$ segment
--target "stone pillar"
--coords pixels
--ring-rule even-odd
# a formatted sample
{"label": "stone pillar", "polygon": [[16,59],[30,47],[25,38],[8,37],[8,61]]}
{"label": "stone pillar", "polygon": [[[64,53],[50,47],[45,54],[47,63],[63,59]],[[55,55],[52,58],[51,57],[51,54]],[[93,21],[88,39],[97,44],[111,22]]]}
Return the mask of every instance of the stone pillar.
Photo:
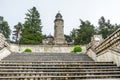
{"label": "stone pillar", "polygon": [[100,44],[103,40],[102,35],[94,35],[91,39],[92,44],[94,48]]}

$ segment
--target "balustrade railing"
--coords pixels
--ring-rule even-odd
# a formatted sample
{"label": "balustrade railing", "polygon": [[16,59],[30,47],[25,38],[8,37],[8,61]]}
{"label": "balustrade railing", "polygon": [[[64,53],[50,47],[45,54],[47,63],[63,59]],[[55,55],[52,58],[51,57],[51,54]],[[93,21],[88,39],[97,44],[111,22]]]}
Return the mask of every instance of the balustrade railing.
{"label": "balustrade railing", "polygon": [[98,54],[103,51],[114,46],[118,46],[116,45],[120,44],[120,28],[114,32],[108,37],[104,40],[97,46],[94,46],[94,42],[93,44],[92,42],[87,45],[87,50],[91,48],[92,49],[94,50],[96,54]]}
{"label": "balustrade railing", "polygon": [[87,50],[91,48],[93,46],[91,41],[86,47]]}
{"label": "balustrade railing", "polygon": [[4,37],[1,33],[0,35],[0,49],[4,49],[2,48],[7,47],[9,48],[9,44],[5,41]]}

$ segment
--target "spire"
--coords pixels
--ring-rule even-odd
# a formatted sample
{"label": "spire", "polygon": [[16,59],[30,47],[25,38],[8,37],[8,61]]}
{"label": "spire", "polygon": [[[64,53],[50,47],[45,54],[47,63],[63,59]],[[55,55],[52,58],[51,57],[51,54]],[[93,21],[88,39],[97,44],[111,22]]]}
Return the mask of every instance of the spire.
{"label": "spire", "polygon": [[57,12],[60,13],[60,10]]}

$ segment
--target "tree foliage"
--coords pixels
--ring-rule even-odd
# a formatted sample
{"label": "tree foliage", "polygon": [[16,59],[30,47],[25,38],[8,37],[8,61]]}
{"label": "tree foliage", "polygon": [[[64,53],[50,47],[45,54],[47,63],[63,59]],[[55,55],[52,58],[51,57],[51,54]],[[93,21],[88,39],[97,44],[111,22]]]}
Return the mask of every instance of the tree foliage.
{"label": "tree foliage", "polygon": [[36,7],[31,8],[33,9],[28,10],[28,14],[27,12],[26,15],[25,20],[26,20],[24,24],[24,28],[22,30],[22,37],[21,42],[25,44],[38,44],[42,42],[42,37],[43,39],[42,34],[42,29],[40,15],[36,8]]}
{"label": "tree foliage", "polygon": [[73,29],[70,33],[70,38],[71,36],[72,40],[76,40],[75,39],[78,33],[78,29],[73,28]]}
{"label": "tree foliage", "polygon": [[68,43],[72,42],[72,40],[71,36],[68,35],[64,35],[65,39],[67,42]]}
{"label": "tree foliage", "polygon": [[103,16],[99,19],[98,23],[99,27],[98,25],[98,34],[102,34],[103,38],[106,38],[111,34],[117,29],[120,27],[119,25],[115,24],[115,25],[110,23],[110,20],[107,20],[107,22]]}
{"label": "tree foliage", "polygon": [[23,28],[23,24],[20,22],[18,22],[18,24],[14,26],[13,37],[13,39],[17,42],[20,38],[21,32]]}
{"label": "tree foliage", "polygon": [[105,38],[109,36],[111,34],[116,30],[119,28],[120,28],[120,25],[116,24],[112,24],[111,25],[110,20],[106,20],[103,16],[98,20],[98,26],[96,27],[89,22],[90,21],[86,21],[80,20],[80,24],[81,23],[79,27],[79,28],[74,29],[74,27],[70,34],[71,39],[75,41],[73,42],[78,45],[79,44],[87,44],[91,41],[91,37],[95,34],[100,34],[101,35],[102,33],[102,37]]}
{"label": "tree foliage", "polygon": [[4,21],[2,16],[0,16],[0,17],[2,20],[0,26],[0,32],[6,37],[4,38],[8,38],[8,40],[11,32],[11,31],[7,21]]}
{"label": "tree foliage", "polygon": [[91,37],[95,34],[94,26],[88,21],[86,21],[80,20],[81,24],[78,29],[73,29],[73,32],[72,30],[71,34],[75,42],[75,44],[87,44],[91,41]]}

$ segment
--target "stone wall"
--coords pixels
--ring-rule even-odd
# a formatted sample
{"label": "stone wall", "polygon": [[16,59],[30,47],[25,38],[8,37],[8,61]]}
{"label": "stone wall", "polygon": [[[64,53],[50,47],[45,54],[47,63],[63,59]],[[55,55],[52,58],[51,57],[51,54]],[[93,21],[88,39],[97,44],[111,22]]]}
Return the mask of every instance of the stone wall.
{"label": "stone wall", "polygon": [[87,50],[87,55],[93,59],[94,60],[100,62],[114,62],[114,63],[118,65],[116,66],[120,66],[120,53],[117,52],[112,50],[107,50],[98,55],[94,54],[96,53],[90,49],[89,50],[88,52]]}
{"label": "stone wall", "polygon": [[6,57],[10,54],[11,54],[10,50],[9,49],[5,47],[6,48],[1,49],[0,52],[0,60]]}
{"label": "stone wall", "polygon": [[91,41],[92,42],[87,45],[87,53],[90,57],[96,61],[111,61],[115,63],[119,66],[120,66],[120,28],[117,30],[109,36],[104,40],[101,42],[96,46],[95,47],[95,42]]}
{"label": "stone wall", "polygon": [[97,59],[97,61],[112,61],[119,66],[120,66],[120,54],[111,50],[107,50],[109,51],[106,51],[106,53],[102,55],[99,55]]}
{"label": "stone wall", "polygon": [[[30,48],[32,51],[33,52],[43,52],[52,53],[50,52],[55,53],[67,53],[71,52],[74,46],[62,45],[58,46],[60,45],[22,45],[18,46],[17,44],[10,44],[11,50],[14,52],[23,52],[26,48]],[[83,51],[81,51],[85,53],[86,51],[86,47],[84,46],[82,46]]]}
{"label": "stone wall", "polygon": [[9,55],[10,54],[11,54],[10,48],[9,45],[5,40],[5,38],[3,34],[1,32],[0,35],[0,60]]}
{"label": "stone wall", "polygon": [[90,48],[86,53],[87,53],[87,55],[93,59],[95,61],[97,61],[97,56],[94,51],[93,52]]}

